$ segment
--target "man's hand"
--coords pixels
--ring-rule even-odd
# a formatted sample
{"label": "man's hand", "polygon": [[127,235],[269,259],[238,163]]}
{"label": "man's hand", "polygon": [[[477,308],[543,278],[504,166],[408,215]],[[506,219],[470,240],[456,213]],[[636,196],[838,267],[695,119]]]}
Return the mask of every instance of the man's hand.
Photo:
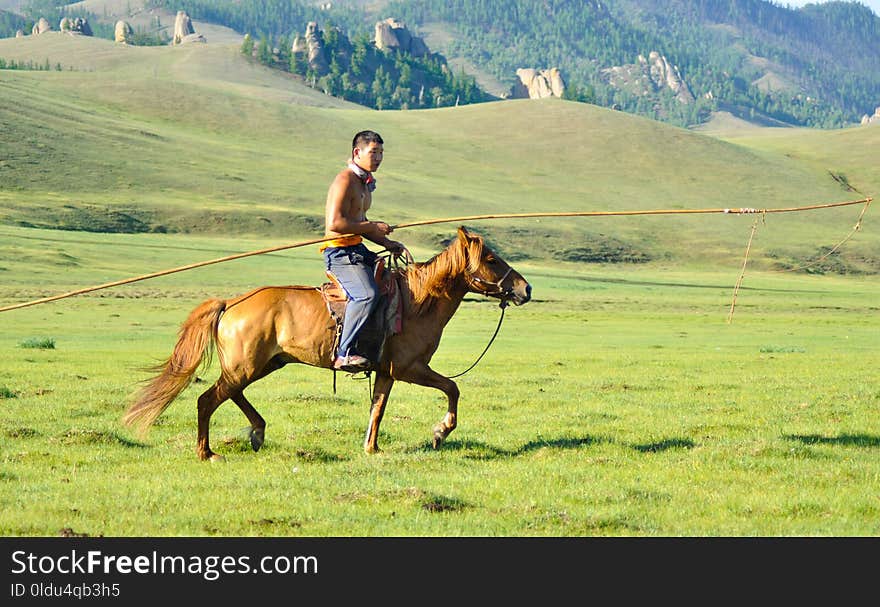
{"label": "man's hand", "polygon": [[386,240],[383,246],[394,255],[402,255],[405,250],[405,246],[401,243],[396,241],[390,240]]}
{"label": "man's hand", "polygon": [[391,233],[393,231],[393,227],[384,222],[378,221],[369,221],[369,231],[364,232],[364,236],[375,242],[384,246],[384,241],[387,240],[386,235]]}
{"label": "man's hand", "polygon": [[381,221],[373,222],[375,229],[381,236],[385,236],[389,234],[393,231],[393,227],[386,223]]}

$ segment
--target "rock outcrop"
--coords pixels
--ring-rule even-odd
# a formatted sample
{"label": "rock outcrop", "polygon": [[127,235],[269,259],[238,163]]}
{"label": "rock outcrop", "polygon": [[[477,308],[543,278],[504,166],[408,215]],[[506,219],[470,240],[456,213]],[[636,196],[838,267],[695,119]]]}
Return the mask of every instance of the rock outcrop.
{"label": "rock outcrop", "polygon": [[51,26],[48,21],[48,20],[43,17],[41,17],[35,24],[32,29],[32,35],[38,35],[52,30]]}
{"label": "rock outcrop", "polygon": [[376,23],[374,41],[375,46],[380,50],[393,49],[409,53],[416,57],[422,57],[429,54],[429,50],[423,39],[412,34],[403,22],[392,18],[387,19]]}
{"label": "rock outcrop", "polygon": [[642,66],[647,65],[651,79],[659,89],[665,87],[671,90],[678,100],[683,103],[690,103],[695,100],[693,95],[685,83],[681,76],[677,66],[671,65],[666,58],[653,50],[646,61],[643,56],[639,56],[639,62]]}
{"label": "rock outcrop", "polygon": [[24,34],[23,30],[19,29],[18,31],[17,29],[15,36],[16,38],[20,38],[24,37],[25,34]]}
{"label": "rock outcrop", "polygon": [[81,17],[72,18],[65,17],[60,20],[59,29],[61,32],[73,35],[78,35],[93,36],[93,33],[88,22],[85,18]]}
{"label": "rock outcrop", "polygon": [[519,81],[514,86],[510,94],[510,98],[521,98],[540,99],[550,97],[562,97],[565,89],[565,84],[559,69],[553,68],[540,70],[529,68],[521,68],[516,71]]}
{"label": "rock outcrop", "polygon": [[317,22],[309,22],[304,36],[297,35],[292,43],[291,50],[292,53],[302,55],[310,70],[320,75],[326,75],[329,71],[329,63],[325,49],[322,29],[320,30]]}
{"label": "rock outcrop", "polygon": [[307,42],[304,36],[297,35],[294,39],[292,44],[291,51],[293,53],[303,54],[303,55],[307,56],[309,51]]}
{"label": "rock outcrop", "polygon": [[616,66],[602,70],[612,85],[618,88],[627,89],[639,96],[647,96],[666,89],[671,92],[679,102],[686,104],[694,102],[694,97],[681,75],[677,67],[669,63],[666,57],[653,50],[646,59],[643,55],[639,55],[637,63],[623,66]]}
{"label": "rock outcrop", "polygon": [[123,20],[118,20],[115,25],[114,38],[115,42],[125,44],[129,43],[134,32],[132,26],[127,22]]}
{"label": "rock outcrop", "polygon": [[870,116],[866,114],[862,117],[861,122],[862,125],[876,124],[880,124],[880,107],[876,107],[874,114]]}
{"label": "rock outcrop", "polygon": [[206,42],[205,37],[195,32],[191,19],[185,11],[178,11],[176,16],[173,37],[171,41],[171,45],[181,45],[195,42],[202,43]]}
{"label": "rock outcrop", "polygon": [[318,27],[317,22],[308,22],[305,36],[308,52],[308,63],[310,67],[320,74],[326,74],[329,70],[329,64],[326,55],[323,38],[323,33]]}

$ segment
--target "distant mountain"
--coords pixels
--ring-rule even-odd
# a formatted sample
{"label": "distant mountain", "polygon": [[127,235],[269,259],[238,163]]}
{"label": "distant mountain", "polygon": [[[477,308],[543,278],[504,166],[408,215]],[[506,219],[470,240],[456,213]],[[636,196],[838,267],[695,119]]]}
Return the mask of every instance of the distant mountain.
{"label": "distant mountain", "polygon": [[[431,52],[442,52],[451,65],[463,66],[497,96],[522,87],[516,71],[559,68],[567,98],[614,108],[682,126],[702,124],[721,111],[755,123],[833,128],[858,123],[880,104],[880,17],[858,2],[828,2],[795,9],[764,0],[393,0],[387,1],[337,0],[330,2],[295,0],[132,0],[132,4],[186,11],[196,20],[225,26],[256,40],[266,38],[270,47],[293,40],[313,20],[328,32],[336,28],[352,41],[373,38],[375,23],[390,17],[402,20],[417,35],[430,31]],[[34,7],[56,5],[51,0],[25,1],[34,16]],[[398,81],[385,78],[382,88],[397,89]],[[468,100],[479,101],[490,97],[477,93]]]}
{"label": "distant mountain", "polygon": [[[827,127],[856,123],[880,103],[880,19],[868,8],[855,2],[830,2],[794,10],[761,0],[468,0],[399,0],[388,3],[383,10],[396,14],[415,26],[442,23],[453,38],[446,51],[450,56],[461,55],[501,79],[513,83],[517,67],[558,67],[581,99],[684,125],[703,121],[711,110],[728,109],[745,116],[764,116],[792,124]],[[638,88],[636,81],[644,74],[638,57],[647,58],[653,51],[675,66],[695,99],[686,104],[668,87]]]}

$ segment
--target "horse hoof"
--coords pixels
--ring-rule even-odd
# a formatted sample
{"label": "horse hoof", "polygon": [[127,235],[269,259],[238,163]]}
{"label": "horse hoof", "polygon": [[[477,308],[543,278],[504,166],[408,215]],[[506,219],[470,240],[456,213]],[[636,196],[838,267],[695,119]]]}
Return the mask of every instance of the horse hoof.
{"label": "horse hoof", "polygon": [[254,452],[258,451],[264,443],[265,437],[265,430],[262,428],[258,428],[256,429],[252,429],[250,433],[250,442]]}
{"label": "horse hoof", "polygon": [[438,450],[442,445],[446,437],[445,428],[439,425],[434,428],[433,435],[432,445],[433,449]]}
{"label": "horse hoof", "polygon": [[369,455],[381,453],[383,451],[377,446],[364,445],[364,452]]}
{"label": "horse hoof", "polygon": [[220,463],[225,462],[225,457],[221,455],[217,454],[213,454],[209,457],[209,461],[212,463]]}

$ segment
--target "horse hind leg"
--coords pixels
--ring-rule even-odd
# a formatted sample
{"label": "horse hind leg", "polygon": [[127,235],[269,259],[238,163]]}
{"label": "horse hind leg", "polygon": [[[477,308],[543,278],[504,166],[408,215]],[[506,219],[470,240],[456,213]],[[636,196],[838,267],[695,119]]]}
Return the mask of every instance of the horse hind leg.
{"label": "horse hind leg", "polygon": [[243,391],[245,387],[273,372],[281,368],[287,364],[280,356],[276,356],[269,360],[260,372],[256,374],[243,384],[241,388],[230,395],[230,397],[237,405],[247,418],[251,426],[249,437],[252,448],[256,453],[261,448],[265,440],[265,434],[266,422],[244,395]]}
{"label": "horse hind leg", "polygon": [[223,457],[213,452],[209,445],[209,434],[210,418],[216,410],[230,395],[230,390],[228,385],[221,376],[213,386],[200,395],[197,402],[198,416],[197,455],[202,460],[221,461]]}
{"label": "horse hind leg", "polygon": [[251,425],[249,437],[252,448],[255,452],[259,451],[265,440],[265,431],[266,423],[265,421],[243,394],[244,393],[240,391],[231,395],[231,398],[244,414],[247,418]]}

